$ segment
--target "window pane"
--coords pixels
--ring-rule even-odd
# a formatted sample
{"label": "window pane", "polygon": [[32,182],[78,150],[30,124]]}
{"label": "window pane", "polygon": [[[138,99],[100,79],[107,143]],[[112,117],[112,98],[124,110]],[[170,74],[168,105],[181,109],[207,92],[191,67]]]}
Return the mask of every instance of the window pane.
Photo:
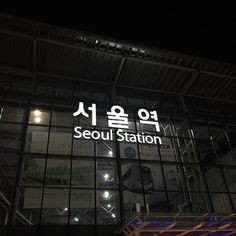
{"label": "window pane", "polygon": [[230,192],[236,192],[236,168],[223,168],[223,172],[225,177],[228,188]]}
{"label": "window pane", "polygon": [[142,184],[141,173],[140,168],[138,163],[134,162],[135,163],[123,163],[121,167],[122,177],[121,176],[122,183],[122,187],[125,189],[127,189],[132,192],[142,192]]}
{"label": "window pane", "polygon": [[219,168],[218,167],[208,166],[204,166],[204,169],[207,182],[208,186],[210,191],[216,191],[222,192],[226,191],[226,190],[222,175]]}
{"label": "window pane", "polygon": [[49,148],[48,152],[51,154],[58,154],[65,155],[69,155],[71,154],[72,134],[72,130],[70,129],[52,128],[50,132]]}
{"label": "window pane", "polygon": [[178,140],[165,137],[166,138],[162,137],[164,138],[161,138],[162,142],[162,144],[160,144],[160,148],[161,160],[164,161],[179,161],[178,157],[177,156],[177,150],[175,150],[175,147],[177,147],[177,141]]}
{"label": "window pane", "polygon": [[147,206],[147,211],[150,212],[168,212],[169,210],[168,203],[167,201],[165,192],[161,192],[153,191],[146,194],[145,193],[145,198]]}
{"label": "window pane", "polygon": [[10,105],[4,106],[2,107],[0,119],[2,121],[19,122],[24,122],[25,118],[25,104],[19,104],[19,106],[8,106]]}
{"label": "window pane", "polygon": [[94,161],[89,160],[85,160],[73,159],[72,164],[72,178],[71,182],[72,186],[85,187],[94,187]]}
{"label": "window pane", "polygon": [[168,190],[182,190],[184,189],[183,182],[184,176],[181,172],[180,166],[164,165],[163,164],[164,173],[166,184],[166,186]]}
{"label": "window pane", "polygon": [[118,193],[117,191],[105,190],[98,190],[97,193],[97,218],[97,224],[106,225],[115,224],[119,223],[120,219],[119,212],[119,200]]}
{"label": "window pane", "polygon": [[168,196],[170,208],[171,212],[191,212],[191,207],[187,197],[188,193],[178,192],[168,192]]}
{"label": "window pane", "polygon": [[121,143],[121,142],[119,143],[120,147],[120,156],[121,158],[134,159],[138,159],[138,153],[137,144],[125,143]]}
{"label": "window pane", "polygon": [[115,143],[107,141],[98,140],[96,143],[96,149],[97,153],[96,156],[109,157],[114,157],[116,153],[115,152]]}
{"label": "window pane", "polygon": [[190,135],[190,128],[187,120],[182,120],[184,121],[173,121],[174,127],[173,125],[175,136],[179,137],[188,138],[192,137]]}
{"label": "window pane", "polygon": [[19,156],[14,154],[4,153],[0,153],[0,186],[3,188],[8,187],[6,188],[13,187],[15,183],[16,174],[17,176],[18,166]]}
{"label": "window pane", "polygon": [[56,157],[48,157],[47,163],[46,174],[46,185],[53,185],[57,186],[64,185],[69,185],[70,173],[70,159],[67,158],[63,159]]}
{"label": "window pane", "polygon": [[55,126],[65,126],[72,127],[73,125],[73,109],[71,108],[59,107],[55,107],[52,113],[52,119],[51,124]]}
{"label": "window pane", "polygon": [[93,224],[95,223],[95,190],[83,189],[72,189],[71,192],[71,199],[70,220],[70,224],[76,225]]}
{"label": "window pane", "polygon": [[215,154],[212,143],[211,141],[203,140],[197,140],[196,142],[199,155],[201,160],[206,164],[214,164],[218,162],[218,160]]}
{"label": "window pane", "polygon": [[210,137],[210,136],[207,123],[196,122],[192,122],[192,125],[194,133],[194,138],[201,139],[209,139]]}
{"label": "window pane", "polygon": [[232,213],[232,209],[229,198],[227,194],[220,194],[212,193],[211,196],[212,201],[214,209],[214,212],[217,213]]}
{"label": "window pane", "polygon": [[23,126],[21,125],[12,124],[0,123],[0,151],[6,151],[11,152],[20,151],[23,134]]}
{"label": "window pane", "polygon": [[145,192],[145,193],[149,193],[154,190],[164,190],[164,186],[162,173],[161,166],[159,165],[154,164],[142,163],[142,170],[143,184]]}
{"label": "window pane", "polygon": [[189,195],[192,206],[193,212],[194,213],[200,214],[208,212],[213,212],[213,209],[212,211],[208,195],[204,193],[196,193],[190,192]]}
{"label": "window pane", "polygon": [[59,225],[63,224],[64,225],[68,223],[68,199],[69,191],[68,189],[50,188],[45,188],[44,193],[43,199],[42,220],[42,224],[55,224]]}
{"label": "window pane", "polygon": [[183,167],[187,184],[189,191],[204,191],[206,190],[204,182],[203,175],[199,167],[198,166],[188,165],[184,165]]}
{"label": "window pane", "polygon": [[97,176],[96,177],[97,183],[97,187],[100,188],[117,188],[118,184],[118,176],[116,162],[112,161],[103,161],[101,160],[96,162],[96,172]]}
{"label": "window pane", "polygon": [[45,153],[47,152],[48,134],[48,129],[47,127],[37,126],[28,126],[28,129],[26,143],[25,150],[26,152],[35,153]]}
{"label": "window pane", "polygon": [[125,220],[129,220],[133,215],[137,213],[143,212],[145,211],[144,207],[144,203],[143,194],[138,193],[134,193],[130,191],[123,191],[123,203],[125,214]]}
{"label": "window pane", "polygon": [[50,110],[48,110],[41,108],[36,107],[32,109],[30,113],[29,123],[32,124],[36,124],[41,125],[39,124],[47,125],[49,124],[50,118]]}
{"label": "window pane", "polygon": [[157,145],[141,144],[139,145],[140,159],[149,160],[158,160],[160,159],[159,154],[158,147]]}
{"label": "window pane", "polygon": [[13,188],[2,188],[1,186],[0,191],[0,199],[2,204],[0,204],[0,225],[7,225],[8,221],[8,217],[10,212],[10,207],[13,195]]}
{"label": "window pane", "polygon": [[17,212],[15,220],[15,224],[24,225],[37,225],[39,222],[40,210],[41,206],[42,190],[41,188],[20,188],[18,189],[19,193],[19,199],[17,207]]}
{"label": "window pane", "polygon": [[82,156],[89,156],[93,157],[94,155],[94,150],[95,142],[93,141],[86,140],[74,139],[73,142],[73,155]]}
{"label": "window pane", "polygon": [[43,181],[45,165],[45,156],[24,156],[24,165],[22,177],[22,185],[34,185],[32,186],[39,185],[39,186],[43,185]]}

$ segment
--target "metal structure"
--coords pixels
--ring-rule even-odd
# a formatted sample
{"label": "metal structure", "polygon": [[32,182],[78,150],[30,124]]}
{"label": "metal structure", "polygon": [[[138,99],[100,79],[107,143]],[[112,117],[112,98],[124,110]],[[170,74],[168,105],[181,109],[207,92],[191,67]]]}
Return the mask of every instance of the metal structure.
{"label": "metal structure", "polygon": [[133,217],[128,223],[124,225],[121,229],[122,234],[128,236],[136,236],[143,235],[141,236],[172,235],[182,236],[185,235],[222,235],[227,236],[236,234],[236,218],[235,214],[227,215],[212,215],[206,214],[202,215],[186,214],[169,214],[147,213],[140,213]]}

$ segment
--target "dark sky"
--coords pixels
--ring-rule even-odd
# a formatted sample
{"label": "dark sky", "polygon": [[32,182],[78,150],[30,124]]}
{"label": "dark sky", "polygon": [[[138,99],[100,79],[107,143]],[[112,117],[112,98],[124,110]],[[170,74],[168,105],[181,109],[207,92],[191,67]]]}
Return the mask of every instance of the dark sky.
{"label": "dark sky", "polygon": [[149,8],[145,7],[135,8],[130,7],[124,8],[111,7],[103,8],[95,7],[91,8],[85,7],[60,7],[52,6],[39,9],[37,8],[9,7],[1,6],[0,13],[10,14],[65,27],[116,39],[148,46],[199,56],[235,64],[236,46],[236,21],[233,12],[208,10],[204,11],[194,11],[188,10],[180,11],[174,8],[159,8],[155,7]]}

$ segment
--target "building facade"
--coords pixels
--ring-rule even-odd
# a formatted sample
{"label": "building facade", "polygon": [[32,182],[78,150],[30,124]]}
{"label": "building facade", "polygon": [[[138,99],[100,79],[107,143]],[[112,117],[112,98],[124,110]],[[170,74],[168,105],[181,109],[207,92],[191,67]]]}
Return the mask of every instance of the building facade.
{"label": "building facade", "polygon": [[[0,123],[1,136],[0,141],[0,213],[1,235],[47,235],[54,231],[61,235],[110,235],[135,214],[142,212],[212,214],[233,214],[236,210],[236,77],[236,68],[230,65],[163,51],[131,46],[126,43],[107,40],[77,32],[5,16],[1,16],[0,31],[0,102],[1,106]],[[123,127],[109,124],[109,113],[115,105],[123,109]],[[147,118],[141,115],[140,110],[149,115]],[[82,106],[85,112],[78,112]],[[119,130],[123,133],[119,138]]]}

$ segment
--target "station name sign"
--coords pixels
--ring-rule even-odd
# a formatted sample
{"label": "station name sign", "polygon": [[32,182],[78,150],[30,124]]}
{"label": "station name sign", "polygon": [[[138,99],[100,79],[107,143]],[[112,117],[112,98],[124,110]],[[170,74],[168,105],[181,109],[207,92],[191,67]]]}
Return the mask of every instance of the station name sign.
{"label": "station name sign", "polygon": [[[162,144],[161,138],[158,136],[145,134],[144,132],[131,133],[126,130],[129,129],[128,115],[121,106],[117,105],[112,106],[110,111],[106,112],[107,116],[107,125],[110,129],[106,131],[94,130],[90,130],[84,129],[80,126],[74,127],[74,133],[73,137],[77,139],[98,140],[111,141],[128,142],[132,143],[149,144]],[[160,126],[158,120],[157,111],[149,111],[145,109],[139,109],[138,112],[139,123],[143,125],[151,125],[155,126],[156,132],[160,132]],[[85,110],[84,102],[79,102],[78,110],[72,114],[74,117],[82,115],[87,118],[91,117],[92,125],[97,127],[96,104],[92,103],[92,105],[86,110],[90,111],[87,113]]]}

